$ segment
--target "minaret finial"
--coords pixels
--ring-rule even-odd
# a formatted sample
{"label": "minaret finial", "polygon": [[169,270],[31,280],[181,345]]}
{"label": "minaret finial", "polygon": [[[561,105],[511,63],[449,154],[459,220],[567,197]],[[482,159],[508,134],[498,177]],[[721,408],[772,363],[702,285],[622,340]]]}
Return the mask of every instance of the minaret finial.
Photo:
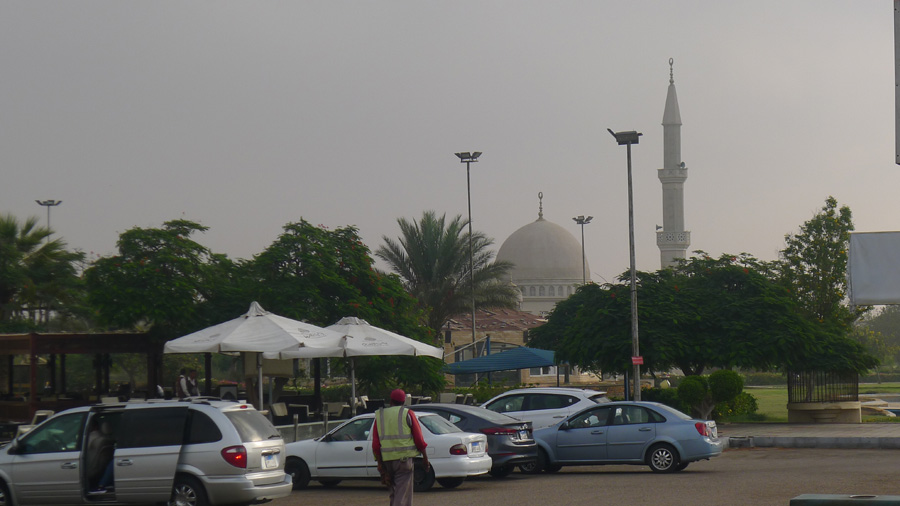
{"label": "minaret finial", "polygon": [[543,215],[542,202],[543,195],[542,192],[538,192],[539,202],[539,219],[543,219]]}
{"label": "minaret finial", "polygon": [[674,59],[672,58],[669,59],[670,71],[670,84],[674,84],[673,67]]}

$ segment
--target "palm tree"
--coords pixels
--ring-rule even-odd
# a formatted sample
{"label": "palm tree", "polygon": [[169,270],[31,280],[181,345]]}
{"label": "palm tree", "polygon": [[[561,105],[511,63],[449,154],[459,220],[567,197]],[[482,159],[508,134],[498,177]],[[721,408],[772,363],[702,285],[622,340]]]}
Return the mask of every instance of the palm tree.
{"label": "palm tree", "polygon": [[66,243],[60,239],[47,240],[52,231],[47,228],[38,226],[38,218],[30,217],[21,225],[13,215],[0,216],[0,322],[6,322],[22,316],[29,311],[33,319],[42,308],[41,314],[47,316],[60,300],[66,299],[77,284],[76,263],[83,258],[83,254],[66,251]]}
{"label": "palm tree", "polygon": [[[470,267],[468,233],[464,230],[468,224],[459,214],[448,222],[445,214],[438,217],[435,211],[426,211],[418,222],[398,218],[401,235],[396,241],[384,236],[385,244],[375,252],[376,256],[386,261],[402,280],[407,290],[427,312],[427,325],[438,333],[450,317],[471,310]],[[494,242],[479,231],[472,234],[476,307],[515,307],[517,298],[514,286],[502,280],[513,266],[509,262],[492,262],[494,254],[489,248]]]}

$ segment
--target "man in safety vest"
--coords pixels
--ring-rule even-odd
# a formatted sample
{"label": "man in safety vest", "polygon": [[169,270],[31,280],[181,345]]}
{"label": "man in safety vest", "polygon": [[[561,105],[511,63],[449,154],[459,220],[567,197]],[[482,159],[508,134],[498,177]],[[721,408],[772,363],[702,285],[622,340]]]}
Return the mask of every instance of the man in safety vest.
{"label": "man in safety vest", "polygon": [[383,483],[390,488],[390,506],[412,506],[414,458],[421,455],[426,473],[430,466],[425,450],[426,446],[418,420],[414,413],[405,407],[406,393],[400,389],[395,389],[390,396],[390,407],[379,409],[376,414],[373,437],[373,451]]}

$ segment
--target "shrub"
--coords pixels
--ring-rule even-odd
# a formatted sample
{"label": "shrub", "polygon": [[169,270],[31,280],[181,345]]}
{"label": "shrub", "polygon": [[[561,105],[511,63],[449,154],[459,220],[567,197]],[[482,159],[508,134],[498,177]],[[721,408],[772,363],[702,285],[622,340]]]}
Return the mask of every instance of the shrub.
{"label": "shrub", "polygon": [[679,398],[677,390],[672,388],[662,389],[656,388],[642,390],[642,400],[660,403],[686,413],[690,411],[690,406],[684,402]]}
{"label": "shrub", "polygon": [[751,415],[756,413],[758,409],[758,405],[756,397],[746,392],[741,392],[732,400],[718,403],[713,413],[713,418],[718,419],[724,417],[731,417],[745,415]]}

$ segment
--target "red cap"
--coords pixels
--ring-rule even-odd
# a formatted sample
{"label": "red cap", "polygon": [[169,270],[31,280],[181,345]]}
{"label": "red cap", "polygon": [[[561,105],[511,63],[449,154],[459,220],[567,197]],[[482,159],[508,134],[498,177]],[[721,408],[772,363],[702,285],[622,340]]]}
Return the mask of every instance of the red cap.
{"label": "red cap", "polygon": [[391,392],[390,397],[391,400],[398,403],[405,403],[406,399],[406,393],[401,389],[396,389]]}

